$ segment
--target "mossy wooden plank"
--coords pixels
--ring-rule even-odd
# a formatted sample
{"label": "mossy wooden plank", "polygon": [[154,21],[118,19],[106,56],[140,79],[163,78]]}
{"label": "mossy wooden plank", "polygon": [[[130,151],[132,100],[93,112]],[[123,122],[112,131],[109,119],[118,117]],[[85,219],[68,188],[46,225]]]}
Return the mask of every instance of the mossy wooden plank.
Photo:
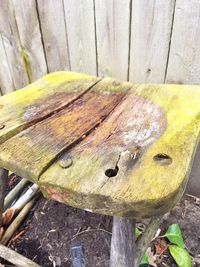
{"label": "mossy wooden plank", "polygon": [[[6,141],[0,145],[0,165],[10,170],[12,170],[18,174],[29,179],[37,180],[40,174],[46,170],[49,166],[61,152],[73,146],[87,135],[105,119],[109,115],[122,99],[125,96],[126,92],[131,86],[130,84],[117,82],[112,79],[104,79],[92,87],[90,91],[81,96],[66,107],[37,123]],[[81,86],[84,88],[87,81]]]}
{"label": "mossy wooden plank", "polygon": [[[184,190],[197,142],[199,138],[200,122],[200,87],[186,85],[142,85],[132,89],[121,104],[117,106],[114,112],[92,133],[76,146],[66,152],[40,176],[39,183],[44,195],[69,205],[99,213],[118,216],[125,216],[137,218],[146,217],[163,214],[176,204]],[[70,164],[64,168],[60,161],[71,159]]]}
{"label": "mossy wooden plank", "polygon": [[28,127],[32,124],[44,118],[53,112],[55,112],[63,107],[67,105],[78,97],[82,94],[101,79],[86,75],[70,72],[57,72],[45,76],[32,84],[28,86],[23,89],[11,93],[4,96],[0,98],[0,143],[1,143],[22,130]]}

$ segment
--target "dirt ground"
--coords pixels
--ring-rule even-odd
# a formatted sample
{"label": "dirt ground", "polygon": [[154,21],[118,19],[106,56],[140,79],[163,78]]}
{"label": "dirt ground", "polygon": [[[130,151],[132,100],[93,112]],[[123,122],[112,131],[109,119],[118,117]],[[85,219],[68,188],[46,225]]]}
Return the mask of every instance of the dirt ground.
{"label": "dirt ground", "polygon": [[[85,267],[109,267],[109,257],[112,223],[112,218],[108,216],[99,215],[72,208],[57,202],[40,197],[36,204],[22,225],[21,225],[16,234],[22,233],[24,234],[9,243],[9,247],[15,250],[44,267],[55,266],[55,262],[61,262],[60,266],[65,267],[71,266],[70,255],[70,248],[75,245],[82,245],[84,249],[84,261]],[[200,266],[200,229],[199,225],[200,219],[200,200],[189,196],[185,196],[180,203],[164,220],[161,226],[162,234],[168,227],[171,223],[179,223],[185,243],[191,255],[194,259],[192,266]],[[168,252],[164,252],[157,260],[157,267],[172,267],[177,266],[171,258]],[[146,222],[139,222],[141,226]],[[150,246],[154,249],[154,243]]]}

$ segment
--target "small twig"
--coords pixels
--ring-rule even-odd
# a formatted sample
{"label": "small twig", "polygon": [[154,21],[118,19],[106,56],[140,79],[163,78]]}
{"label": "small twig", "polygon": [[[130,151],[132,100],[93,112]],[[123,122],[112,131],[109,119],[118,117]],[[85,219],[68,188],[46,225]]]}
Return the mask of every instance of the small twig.
{"label": "small twig", "polygon": [[167,266],[165,267],[170,267],[170,266],[163,262],[162,261],[162,265]]}
{"label": "small twig", "polygon": [[4,201],[5,193],[6,185],[6,181],[8,177],[8,171],[2,168],[0,168],[0,228],[2,225],[2,217],[3,211]]}
{"label": "small twig", "polygon": [[19,213],[12,223],[9,226],[4,234],[2,239],[1,242],[4,245],[6,245],[18,227],[22,222],[30,210],[33,206],[37,197],[37,194],[34,198],[29,201]]}
{"label": "small twig", "polygon": [[184,219],[185,218],[188,205],[188,201],[186,199],[184,202],[185,206],[184,204],[184,209],[181,215],[182,219]]}
{"label": "small twig", "polygon": [[13,202],[16,197],[20,192],[29,182],[28,180],[24,179],[22,179],[10,192],[6,195],[4,203],[4,209],[5,211],[12,202]]}
{"label": "small twig", "polygon": [[16,214],[18,214],[21,209],[27,204],[29,200],[33,198],[37,193],[39,188],[37,184],[33,184],[15,203],[12,207],[7,209],[3,214],[2,219],[2,224],[5,225],[9,224],[12,220]]}
{"label": "small twig", "polygon": [[11,242],[13,242],[23,235],[26,231],[26,229],[25,229],[21,231],[17,234],[11,239]]}
{"label": "small twig", "polygon": [[100,229],[102,228],[98,229],[89,229],[79,232],[73,236],[71,240],[73,240],[80,235],[90,232],[101,231],[109,234],[112,235],[112,233],[108,231],[107,231],[104,229]]}

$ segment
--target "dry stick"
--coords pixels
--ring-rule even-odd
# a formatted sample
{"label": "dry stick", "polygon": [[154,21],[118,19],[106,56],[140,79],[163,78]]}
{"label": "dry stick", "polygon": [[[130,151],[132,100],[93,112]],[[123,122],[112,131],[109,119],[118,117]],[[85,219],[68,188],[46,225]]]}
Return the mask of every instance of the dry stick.
{"label": "dry stick", "polygon": [[4,203],[5,194],[6,186],[6,181],[8,177],[8,171],[2,168],[0,168],[0,228],[2,224],[2,218]]}
{"label": "dry stick", "polygon": [[161,217],[153,217],[150,222],[146,228],[143,234],[139,237],[137,242],[136,243],[136,266],[139,266],[139,263],[142,256],[143,256],[147,249],[156,232],[159,227],[161,223],[162,219]]}
{"label": "dry stick", "polygon": [[3,224],[9,224],[10,222],[13,218],[27,203],[37,192],[39,190],[39,186],[37,184],[33,184],[22,196],[18,199],[12,207],[7,209],[3,214]]}
{"label": "dry stick", "polygon": [[4,234],[2,239],[1,242],[4,245],[6,245],[14,233],[26,216],[31,208],[32,208],[38,195],[36,195],[33,199],[29,201],[19,213],[12,223],[9,226]]}
{"label": "dry stick", "polygon": [[5,247],[4,245],[0,244],[0,257],[1,257],[14,264],[15,266],[20,267],[41,267],[41,266],[37,264],[23,256],[14,251],[9,248]]}
{"label": "dry stick", "polygon": [[6,195],[4,203],[4,210],[6,210],[11,204],[15,199],[19,193],[19,192],[23,190],[25,186],[29,183],[29,181],[23,178],[10,192]]}

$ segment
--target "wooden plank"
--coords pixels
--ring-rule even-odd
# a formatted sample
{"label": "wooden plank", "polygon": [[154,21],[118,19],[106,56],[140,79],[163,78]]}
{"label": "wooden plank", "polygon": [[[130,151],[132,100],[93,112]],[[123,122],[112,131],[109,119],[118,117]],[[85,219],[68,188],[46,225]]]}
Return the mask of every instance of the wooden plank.
{"label": "wooden plank", "polygon": [[171,30],[174,6],[175,0],[162,1],[146,0],[133,0],[132,5],[132,18],[131,39],[130,62],[130,81],[138,83],[144,82],[149,83],[163,83],[165,78],[165,74],[167,61]]}
{"label": "wooden plank", "polygon": [[21,44],[21,50],[20,52],[27,72],[29,83],[34,81],[42,76],[47,73],[47,69],[46,64],[43,47],[41,39],[41,36],[37,14],[35,0],[28,0],[30,1],[22,0],[12,0],[14,7],[14,11],[15,19],[17,24],[17,28]]}
{"label": "wooden plank", "polygon": [[9,248],[0,244],[0,257],[7,260],[9,262],[10,262],[19,267],[28,267],[26,266],[33,267],[41,267],[41,266],[37,264],[25,257],[16,252]]}
{"label": "wooden plank", "polygon": [[96,54],[95,35],[94,12],[94,7],[93,0],[64,0],[64,7],[66,20],[69,51],[71,67],[71,70],[85,73],[95,75],[97,74],[96,63]]}
{"label": "wooden plank", "polygon": [[22,89],[5,96],[1,97],[0,102],[0,123],[1,127],[0,134],[0,144],[12,136],[18,133],[22,130],[28,127],[35,122],[40,120],[59,110],[64,107],[70,103],[82,94],[92,86],[97,83],[99,79],[95,77],[88,76],[70,72],[57,72],[45,76],[34,83]]}
{"label": "wooden plank", "polygon": [[95,3],[96,27],[97,42],[98,66],[98,75],[102,76],[106,76],[113,77],[124,80],[128,80],[128,67],[129,45],[130,16],[130,1],[124,0],[112,0],[108,1],[106,0],[100,1],[96,0]]}
{"label": "wooden plank", "polygon": [[200,19],[199,21],[200,13],[200,1],[196,0],[190,0],[192,1],[184,0],[177,0],[176,5],[173,29],[169,59],[169,63],[167,72],[167,76],[166,83],[173,83],[200,84],[200,48],[199,44],[200,40]]}
{"label": "wooden plank", "polygon": [[6,53],[9,66],[15,89],[20,88],[21,88],[28,84],[28,79],[27,72],[24,66],[24,62],[23,58],[21,54],[22,48],[18,32],[13,5],[11,0],[7,0],[9,1],[0,1],[0,29],[2,37],[2,39],[4,47]]}
{"label": "wooden plank", "polygon": [[1,34],[0,35],[0,54],[1,58],[0,71],[0,85],[2,94],[5,94],[14,90],[14,86],[10,71],[7,59],[7,56],[4,47]]}
{"label": "wooden plank", "polygon": [[183,192],[199,135],[200,126],[199,113],[200,91],[198,86],[160,85],[142,85],[132,89],[124,100],[107,119],[98,128],[75,147],[63,154],[62,159],[71,158],[71,165],[63,169],[59,164],[59,160],[53,164],[40,176],[39,183],[45,196],[78,208],[88,209],[93,212],[117,216],[124,216],[136,218],[155,216],[165,213],[176,204]]}
{"label": "wooden plank", "polygon": [[65,24],[65,18],[64,14],[63,1],[61,0],[53,1],[55,0],[44,1],[46,0],[39,0],[38,3],[38,7],[39,17],[41,25],[42,35],[44,43],[45,52],[47,60],[48,71],[51,72],[61,70],[69,70],[70,68],[69,55],[67,38],[67,34]]}
{"label": "wooden plank", "polygon": [[[0,161],[2,166],[6,165],[9,170],[15,169],[17,173],[24,177],[37,180],[41,173],[59,156],[61,152],[72,146],[84,138],[104,120],[121,100],[124,96],[125,92],[118,92],[119,88],[125,90],[129,89],[127,83],[113,83],[113,79],[109,79],[98,83],[99,84],[93,86],[90,91],[80,97],[70,105],[53,115],[36,124],[3,143],[0,147]],[[83,83],[81,87],[85,87]]]}

